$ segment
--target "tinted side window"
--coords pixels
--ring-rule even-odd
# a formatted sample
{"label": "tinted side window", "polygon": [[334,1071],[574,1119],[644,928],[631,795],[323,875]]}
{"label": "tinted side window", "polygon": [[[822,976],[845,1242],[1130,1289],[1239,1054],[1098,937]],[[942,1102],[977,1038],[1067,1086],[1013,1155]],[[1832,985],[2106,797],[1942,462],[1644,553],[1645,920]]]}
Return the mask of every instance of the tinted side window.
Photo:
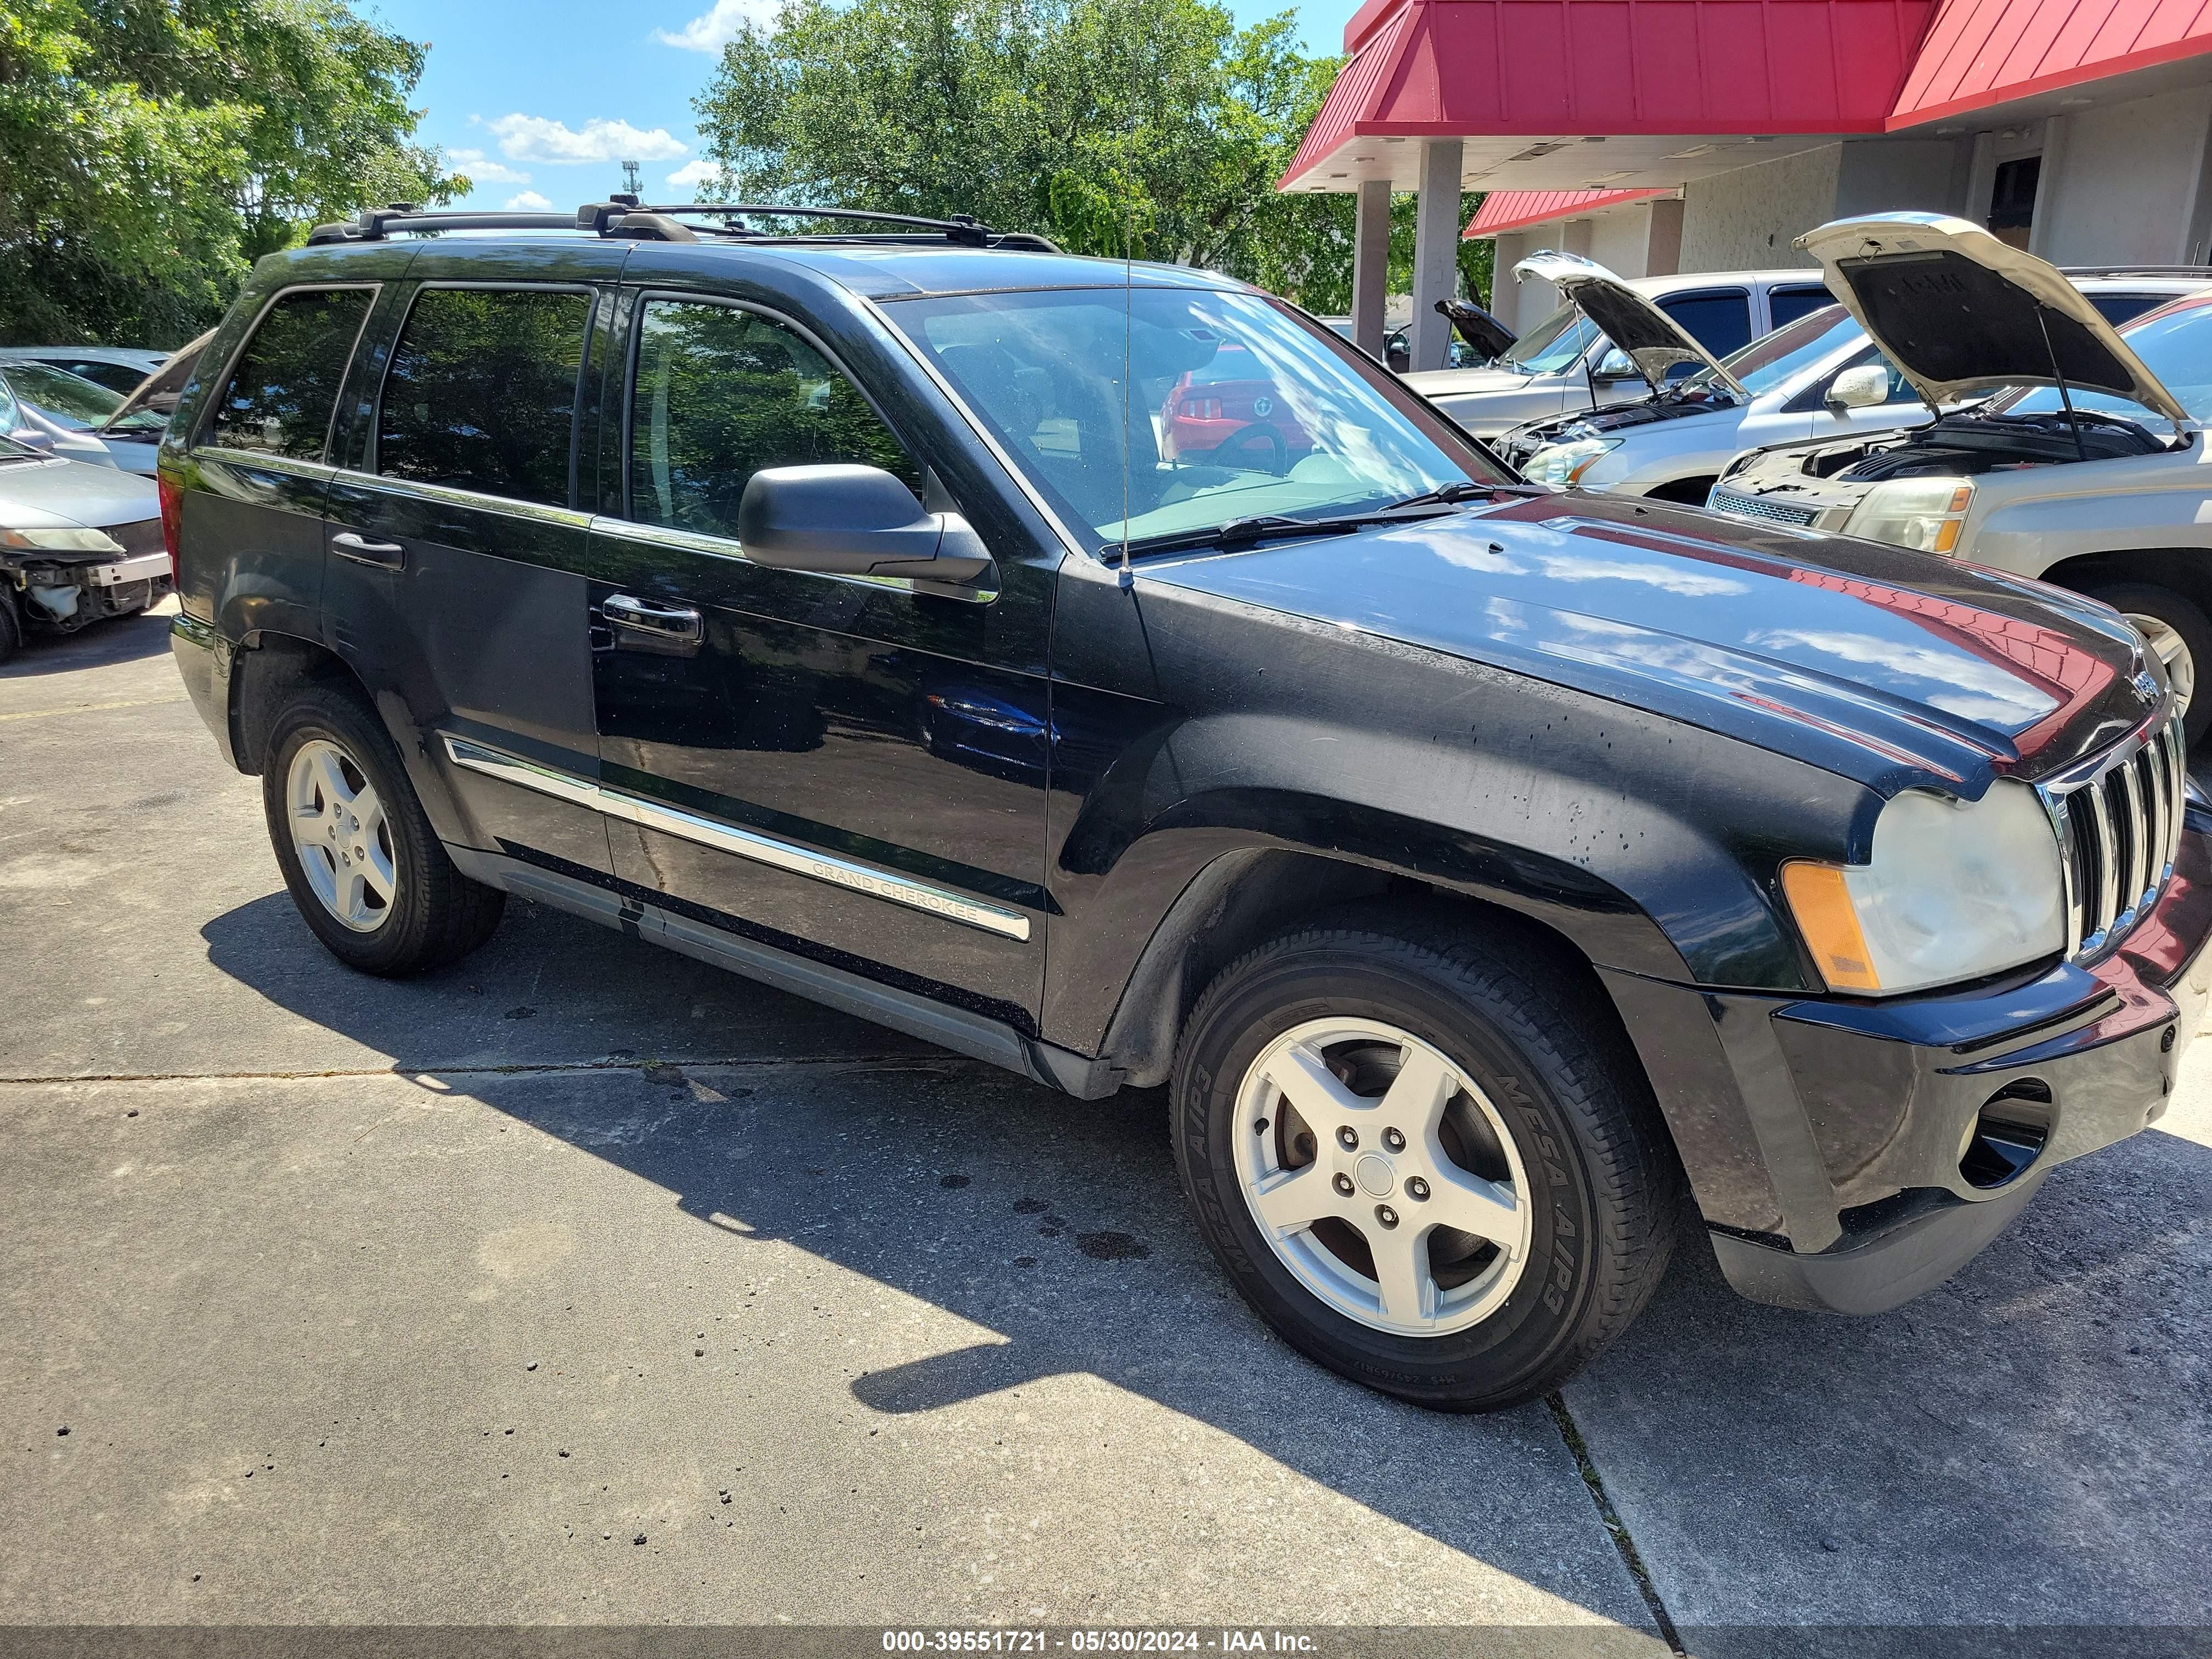
{"label": "tinted side window", "polygon": [[1833,296],[1825,286],[1818,284],[1798,286],[1778,286],[1769,290],[1769,307],[1771,328],[1778,329],[1834,303]]}
{"label": "tinted side window", "polygon": [[1716,357],[1724,357],[1749,343],[1751,337],[1748,295],[1741,291],[1681,295],[1657,300],[1658,307]]}
{"label": "tinted side window", "polygon": [[592,297],[574,292],[425,289],[416,298],[390,362],[380,404],[375,468],[381,475],[554,506],[568,504],[574,424]]}
{"label": "tinted side window", "polygon": [[323,459],[333,410],[355,343],[374,296],[370,289],[301,290],[279,297],[256,327],[214,410],[209,441],[225,448],[266,453],[318,462]]}
{"label": "tinted side window", "polygon": [[2116,327],[2129,321],[2174,296],[2171,295],[2106,292],[2087,296],[2091,304],[2106,321]]}
{"label": "tinted side window", "polygon": [[790,329],[751,313],[714,304],[653,300],[642,313],[630,422],[629,512],[635,520],[735,538],[738,501],[752,474],[762,468],[820,463],[862,464],[888,470],[920,492],[920,470],[853,384],[819,352]]}

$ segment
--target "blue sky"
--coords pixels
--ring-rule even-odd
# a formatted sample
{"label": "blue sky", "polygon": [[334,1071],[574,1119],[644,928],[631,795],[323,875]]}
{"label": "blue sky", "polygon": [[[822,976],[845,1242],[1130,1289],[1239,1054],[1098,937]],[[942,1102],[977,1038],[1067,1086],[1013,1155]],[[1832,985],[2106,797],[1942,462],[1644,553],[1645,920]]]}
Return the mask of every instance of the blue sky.
{"label": "blue sky", "polygon": [[[640,160],[647,194],[690,200],[694,189],[683,170],[701,155],[690,100],[709,77],[720,41],[747,15],[772,15],[775,0],[645,0],[626,8],[568,0],[363,0],[360,9],[432,48],[416,102],[427,110],[421,137],[446,148],[454,167],[477,180],[470,206],[570,207],[620,187],[619,158]],[[1297,9],[1309,50],[1335,50],[1357,0],[1312,0]],[[1241,23],[1249,23],[1285,8],[1263,0],[1227,0]]]}

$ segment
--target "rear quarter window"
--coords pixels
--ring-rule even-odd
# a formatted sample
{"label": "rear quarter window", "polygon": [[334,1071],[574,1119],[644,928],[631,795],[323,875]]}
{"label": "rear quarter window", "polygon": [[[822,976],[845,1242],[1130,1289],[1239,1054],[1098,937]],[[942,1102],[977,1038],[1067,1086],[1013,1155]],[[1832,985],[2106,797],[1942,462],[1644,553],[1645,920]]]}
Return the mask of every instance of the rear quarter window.
{"label": "rear quarter window", "polygon": [[1657,307],[1715,357],[1724,357],[1748,344],[1752,337],[1748,292],[1739,289],[1668,296],[1656,301]]}
{"label": "rear quarter window", "polygon": [[207,439],[222,447],[319,462],[324,459],[332,414],[349,359],[374,296],[373,289],[301,289],[282,295],[269,307],[241,352],[210,417]]}

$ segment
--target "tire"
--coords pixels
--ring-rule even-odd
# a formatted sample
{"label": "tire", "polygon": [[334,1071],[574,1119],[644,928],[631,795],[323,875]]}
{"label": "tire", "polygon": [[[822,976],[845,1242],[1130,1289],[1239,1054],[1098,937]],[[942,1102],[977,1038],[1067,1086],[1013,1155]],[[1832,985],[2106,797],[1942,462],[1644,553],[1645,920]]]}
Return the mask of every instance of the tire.
{"label": "tire", "polygon": [[[2195,602],[2172,588],[2149,582],[2118,582],[2086,586],[2081,591],[2111,605],[2131,619],[2148,618],[2165,629],[2162,635],[2157,628],[2144,629],[2176,685],[2188,699],[2184,730],[2193,750],[2212,726],[2212,696],[2200,698],[2194,695],[2196,678],[2212,670],[2212,623]],[[2181,655],[2171,654],[2177,645]]]}
{"label": "tire", "polygon": [[[448,857],[422,809],[382,723],[356,696],[338,687],[315,684],[301,690],[278,714],[272,726],[263,777],[264,810],[276,859],[297,909],[324,945],[349,967],[380,976],[405,976],[443,965],[467,955],[489,938],[502,914],[506,894],[464,876]],[[312,810],[325,836],[296,836],[294,827]],[[310,875],[309,858],[318,858],[319,875]],[[314,853],[302,852],[302,839],[317,843]]]}
{"label": "tire", "polygon": [[[1291,1346],[1339,1374],[1418,1406],[1453,1412],[1501,1411],[1550,1392],[1629,1326],[1659,1283],[1673,1247],[1683,1178],[1640,1067],[1596,992],[1516,928],[1486,940],[1402,916],[1353,912],[1269,940],[1224,970],[1204,993],[1185,1027],[1172,1083],[1177,1167],[1202,1233],[1240,1291]],[[1406,1078],[1412,1095],[1440,1077],[1443,1133],[1426,1134],[1416,1102],[1392,1103],[1388,1082]],[[1513,1212],[1468,1210],[1469,1172],[1513,1190]],[[1431,1224],[1441,1213],[1492,1221],[1492,1231],[1518,1235],[1514,1248]],[[1361,1107],[1345,1113],[1315,1081],[1307,1059],[1317,1054]],[[1284,1199],[1301,1155],[1331,1180]],[[1394,1319],[1374,1240],[1386,1251],[1407,1318]],[[1327,1203],[1340,1206],[1300,1230],[1294,1217]],[[1263,1201],[1291,1227],[1264,1227],[1255,1206]],[[1338,1142],[1340,1129],[1352,1129],[1358,1153]],[[1272,1080],[1287,1070],[1302,1079],[1287,1089]]]}
{"label": "tire", "polygon": [[0,589],[0,664],[12,658],[23,644],[23,625],[16,611],[14,599],[3,589]]}

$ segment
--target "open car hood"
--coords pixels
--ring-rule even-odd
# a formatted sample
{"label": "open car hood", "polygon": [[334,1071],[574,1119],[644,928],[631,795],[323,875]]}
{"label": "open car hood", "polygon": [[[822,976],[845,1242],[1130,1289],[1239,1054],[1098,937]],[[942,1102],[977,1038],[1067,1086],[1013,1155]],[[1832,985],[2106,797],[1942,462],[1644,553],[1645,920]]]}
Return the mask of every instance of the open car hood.
{"label": "open car hood", "polygon": [[2023,386],[2065,386],[2129,398],[2179,423],[2191,420],[2187,411],[2138,358],[2083,294],[2057,269],[1963,219],[1932,213],[1898,212],[1831,222],[1796,239],[1795,246],[1821,261],[1827,285],[1932,409],[1974,392]]}
{"label": "open car hood", "polygon": [[105,434],[130,416],[147,409],[165,417],[173,413],[184,389],[214,331],[210,330],[179,348],[134,389],[100,428]]}
{"label": "open car hood", "polygon": [[1748,396],[1741,384],[1709,352],[1648,298],[1601,265],[1577,255],[1544,251],[1524,258],[1515,266],[1516,276],[1532,276],[1555,285],[1567,301],[1575,305],[1614,345],[1626,353],[1654,390],[1664,386],[1667,369],[1686,361],[1709,369],[1738,396]]}
{"label": "open car hood", "polygon": [[1515,333],[1492,313],[1472,302],[1462,300],[1445,299],[1436,301],[1436,310],[1448,319],[1462,338],[1487,362],[1494,362],[1513,343]]}

